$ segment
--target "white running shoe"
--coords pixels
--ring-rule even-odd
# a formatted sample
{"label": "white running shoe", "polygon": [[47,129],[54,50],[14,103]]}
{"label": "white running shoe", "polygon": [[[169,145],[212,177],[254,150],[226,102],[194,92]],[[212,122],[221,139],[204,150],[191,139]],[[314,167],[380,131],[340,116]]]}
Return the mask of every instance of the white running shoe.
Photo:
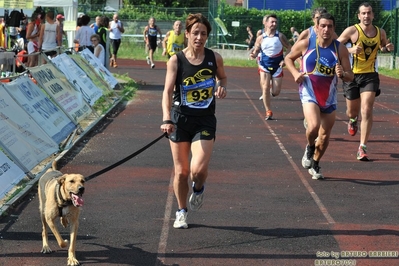
{"label": "white running shoe", "polygon": [[263,100],[263,96],[262,94],[259,98],[259,100]]}
{"label": "white running shoe", "polygon": [[315,149],[312,150],[308,144],[305,149],[304,156],[303,154],[302,160],[302,164],[303,168],[307,169],[311,168],[312,161]]}
{"label": "white running shoe", "polygon": [[183,209],[181,210],[176,212],[176,219],[173,225],[174,228],[179,229],[186,229],[188,228],[187,219],[187,212]]}
{"label": "white running shoe", "polygon": [[[195,211],[199,210],[202,206],[203,205],[204,189],[204,185],[200,192],[193,192],[190,197],[189,200],[190,209],[194,211]],[[194,187],[194,182],[193,184],[193,189]]]}
{"label": "white running shoe", "polygon": [[147,64],[150,65],[151,61],[150,63],[150,59],[149,56],[146,56]]}
{"label": "white running shoe", "polygon": [[309,174],[313,175],[312,176],[312,179],[318,180],[319,179],[324,179],[324,177],[321,173],[320,167],[319,166],[315,166],[313,167],[308,170]]}
{"label": "white running shoe", "polygon": [[151,64],[151,67],[152,69],[155,68],[155,64]]}

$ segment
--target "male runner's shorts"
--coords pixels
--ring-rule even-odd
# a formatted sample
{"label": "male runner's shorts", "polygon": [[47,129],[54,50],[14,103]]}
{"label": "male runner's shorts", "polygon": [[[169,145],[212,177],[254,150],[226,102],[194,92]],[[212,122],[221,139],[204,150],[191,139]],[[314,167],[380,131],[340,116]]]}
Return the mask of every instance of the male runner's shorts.
{"label": "male runner's shorts", "polygon": [[270,75],[274,78],[278,78],[283,77],[283,68],[279,66],[277,67],[267,67],[260,65],[259,64],[258,72],[260,75],[260,72],[270,73]]}
{"label": "male runner's shorts", "polygon": [[211,140],[215,139],[216,128],[217,120],[214,115],[204,116],[190,116],[184,115],[172,110],[171,115],[171,119],[175,125],[175,130],[169,135],[169,139],[174,142],[191,142],[199,140]]}
{"label": "male runner's shorts", "polygon": [[343,85],[344,95],[347,99],[352,100],[354,100],[360,98],[361,93],[366,91],[377,92],[379,89],[380,82],[379,78],[379,74],[376,72],[372,72],[374,73],[359,74],[355,74],[354,76],[354,80],[351,82],[344,82]]}

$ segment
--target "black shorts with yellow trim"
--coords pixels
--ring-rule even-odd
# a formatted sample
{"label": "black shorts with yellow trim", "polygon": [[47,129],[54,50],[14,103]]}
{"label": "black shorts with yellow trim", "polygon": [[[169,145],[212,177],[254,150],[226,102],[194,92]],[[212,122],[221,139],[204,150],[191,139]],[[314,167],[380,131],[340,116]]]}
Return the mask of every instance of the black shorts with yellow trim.
{"label": "black shorts with yellow trim", "polygon": [[171,119],[175,125],[175,130],[169,135],[169,139],[174,142],[193,142],[199,140],[214,140],[216,136],[216,128],[217,120],[215,115],[198,116],[192,116],[179,113],[172,109],[171,114]]}

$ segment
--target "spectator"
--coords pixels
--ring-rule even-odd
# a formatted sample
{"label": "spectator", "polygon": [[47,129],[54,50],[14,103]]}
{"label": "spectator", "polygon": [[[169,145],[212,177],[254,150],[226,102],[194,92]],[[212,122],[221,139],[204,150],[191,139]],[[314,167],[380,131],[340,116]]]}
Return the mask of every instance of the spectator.
{"label": "spectator", "polygon": [[0,47],[5,49],[6,48],[5,37],[5,25],[4,18],[0,18]]}
{"label": "spectator", "polygon": [[292,37],[289,41],[293,43],[294,43],[298,40],[299,34],[296,29],[295,27],[291,27],[290,30],[292,34]]}
{"label": "spectator", "polygon": [[124,28],[123,24],[119,19],[119,17],[116,13],[113,15],[113,19],[110,23],[110,27],[109,25],[110,34],[109,35],[112,49],[112,53],[110,62],[110,66],[115,68],[118,67],[117,62],[117,55],[121,42],[122,33],[124,33]]}
{"label": "spectator", "polygon": [[46,14],[46,21],[44,25],[41,25],[40,29],[39,42],[39,49],[43,50],[47,56],[51,56],[52,57],[56,55],[58,51],[54,50],[58,47],[56,46],[61,46],[62,35],[59,26],[55,21],[54,11],[48,11]]}
{"label": "spectator", "polygon": [[27,43],[26,35],[27,31],[27,25],[28,21],[26,16],[25,16],[23,17],[22,18],[22,19],[20,23],[19,32],[19,37],[23,39],[24,40],[24,44]]}
{"label": "spectator", "polygon": [[100,25],[101,16],[96,16],[95,21],[95,22],[90,25],[91,29],[92,27],[94,31],[96,34],[98,30],[101,26]]}
{"label": "spectator", "polygon": [[65,39],[67,39],[67,35],[65,31],[64,30],[64,25],[63,23],[65,18],[62,14],[58,14],[56,17],[56,21],[60,28],[61,33],[64,38],[65,36]]}
{"label": "spectator", "polygon": [[29,53],[27,64],[28,67],[32,67],[37,66],[38,62],[38,59],[39,55],[31,55],[39,51],[39,46],[38,42],[40,33],[41,21],[41,16],[39,13],[35,12],[32,14],[31,21],[28,23],[27,28],[27,35],[26,37],[28,41],[27,49],[28,55]]}
{"label": "spectator", "polygon": [[94,48],[91,44],[91,37],[94,33],[94,30],[88,25],[90,21],[90,17],[87,15],[83,15],[80,20],[81,24],[80,28],[77,30],[74,42],[75,44],[79,44],[79,48],[78,51],[80,51],[84,49],[84,48],[88,48],[91,52],[94,52]]}
{"label": "spectator", "polygon": [[250,26],[249,24],[246,28],[248,34],[248,38],[246,40],[246,44],[247,42],[248,46],[247,50],[252,51],[253,48],[256,40],[255,34],[254,36],[253,32],[251,24]]}
{"label": "spectator", "polygon": [[100,60],[102,64],[104,64],[105,58],[105,49],[100,43],[100,37],[98,34],[94,34],[92,35],[91,36],[91,40],[94,50],[94,55]]}

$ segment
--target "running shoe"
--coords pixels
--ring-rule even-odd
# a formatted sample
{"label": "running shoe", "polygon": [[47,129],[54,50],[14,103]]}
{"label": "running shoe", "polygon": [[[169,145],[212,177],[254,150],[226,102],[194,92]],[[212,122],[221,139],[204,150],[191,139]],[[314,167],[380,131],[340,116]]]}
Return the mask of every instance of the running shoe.
{"label": "running shoe", "polygon": [[308,145],[307,144],[302,160],[302,164],[303,168],[308,169],[310,169],[312,164],[313,157],[315,150],[315,146],[311,147]]}
{"label": "running shoe", "polygon": [[259,100],[263,100],[263,96],[262,94],[259,98]]}
{"label": "running shoe", "polygon": [[356,118],[350,118],[349,122],[348,123],[348,132],[351,136],[355,136],[358,130],[357,120],[357,116]]}
{"label": "running shoe", "polygon": [[[195,211],[199,210],[202,206],[203,205],[204,191],[204,185],[201,190],[202,191],[196,192],[193,191],[193,192],[190,197],[189,200],[190,209],[194,211]],[[193,189],[194,191],[194,187],[195,183],[193,183]]]}
{"label": "running shoe", "polygon": [[150,65],[151,61],[150,63],[150,59],[149,56],[146,56],[146,60],[148,65]]}
{"label": "running shoe", "polygon": [[272,120],[273,118],[273,112],[271,110],[267,110],[269,111],[266,111],[266,115],[265,120]]}
{"label": "running shoe", "polygon": [[312,179],[318,180],[319,179],[324,179],[324,177],[321,173],[320,167],[317,165],[315,165],[311,167],[308,171],[311,176],[312,174]]}
{"label": "running shoe", "polygon": [[152,69],[155,68],[155,64],[151,64],[151,67]]}
{"label": "running shoe", "polygon": [[357,159],[361,161],[369,161],[369,159],[367,153],[367,147],[364,145],[360,145],[357,153]]}
{"label": "running shoe", "polygon": [[173,225],[173,227],[177,229],[181,228],[184,229],[188,228],[187,219],[187,213],[184,208],[181,210],[176,212],[176,219]]}

